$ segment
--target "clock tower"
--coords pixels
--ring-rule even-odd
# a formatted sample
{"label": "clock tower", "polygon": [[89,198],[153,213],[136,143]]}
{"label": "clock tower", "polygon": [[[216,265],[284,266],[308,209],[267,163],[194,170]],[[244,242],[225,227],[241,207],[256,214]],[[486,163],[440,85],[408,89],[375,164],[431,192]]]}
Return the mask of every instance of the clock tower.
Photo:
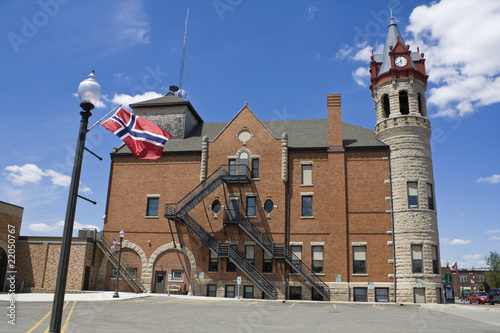
{"label": "clock tower", "polygon": [[439,242],[434,189],[434,180],[430,144],[431,128],[427,114],[425,94],[428,76],[426,75],[424,53],[410,51],[410,46],[405,44],[393,18],[391,18],[382,55],[372,53],[370,67],[372,97],[375,104],[377,122],[375,128],[376,137],[390,147],[390,172],[393,258],[396,298],[397,302],[442,302],[442,285],[440,271]]}

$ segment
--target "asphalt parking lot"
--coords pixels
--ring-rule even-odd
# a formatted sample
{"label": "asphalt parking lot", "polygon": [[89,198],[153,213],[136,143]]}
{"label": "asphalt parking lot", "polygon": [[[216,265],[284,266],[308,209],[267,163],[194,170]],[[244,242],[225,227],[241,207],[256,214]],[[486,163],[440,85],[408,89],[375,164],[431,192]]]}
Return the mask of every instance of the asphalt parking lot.
{"label": "asphalt parking lot", "polygon": [[[84,296],[68,295],[62,321],[62,329],[66,332],[222,332],[396,332],[500,332],[500,306],[458,304],[452,305],[438,305],[432,304],[420,306],[411,304],[351,303],[292,301],[285,302],[242,299],[242,300],[218,298],[175,296],[138,295],[121,293],[121,299],[112,299],[109,293],[93,299]],[[8,317],[4,316],[0,328],[0,332],[24,332],[35,333],[48,331],[52,306],[51,298],[30,300],[19,297],[16,303],[16,326],[8,324]],[[0,304],[5,309],[10,303],[1,297]]]}

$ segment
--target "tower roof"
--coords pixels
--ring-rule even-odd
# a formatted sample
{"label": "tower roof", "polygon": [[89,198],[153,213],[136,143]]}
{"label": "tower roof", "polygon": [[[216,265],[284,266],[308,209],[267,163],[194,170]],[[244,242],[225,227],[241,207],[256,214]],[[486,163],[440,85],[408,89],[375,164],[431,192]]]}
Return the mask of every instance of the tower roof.
{"label": "tower roof", "polygon": [[[376,60],[378,62],[382,62],[379,74],[384,73],[389,71],[391,67],[391,60],[389,54],[391,47],[394,47],[398,41],[398,37],[401,44],[406,47],[406,45],[395,22],[394,18],[391,17],[385,44],[382,55],[377,55]],[[412,53],[411,65],[415,68],[413,61],[413,57],[418,56],[418,52],[414,55]]]}

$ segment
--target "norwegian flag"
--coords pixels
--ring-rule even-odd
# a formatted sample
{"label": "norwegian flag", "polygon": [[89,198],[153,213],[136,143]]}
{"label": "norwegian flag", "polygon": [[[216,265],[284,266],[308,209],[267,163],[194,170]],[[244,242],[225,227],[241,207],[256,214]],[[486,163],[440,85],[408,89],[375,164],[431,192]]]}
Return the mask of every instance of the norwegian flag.
{"label": "norwegian flag", "polygon": [[458,265],[456,261],[452,266],[451,268],[455,271],[457,275],[459,275],[458,270]]}
{"label": "norwegian flag", "polygon": [[116,252],[118,252],[120,249],[120,243],[116,240],[114,236],[112,235],[113,244]]}
{"label": "norwegian flag", "polygon": [[173,137],[171,134],[154,124],[145,119],[135,115],[121,107],[113,116],[100,125],[117,135],[128,147],[135,156],[142,159],[156,159],[161,156],[165,142]]}

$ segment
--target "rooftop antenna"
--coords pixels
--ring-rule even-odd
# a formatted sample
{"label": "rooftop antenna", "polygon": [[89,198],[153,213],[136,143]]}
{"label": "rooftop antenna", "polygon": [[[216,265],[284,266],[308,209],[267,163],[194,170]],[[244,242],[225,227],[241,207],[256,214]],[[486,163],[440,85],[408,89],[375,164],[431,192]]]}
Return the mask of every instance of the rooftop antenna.
{"label": "rooftop antenna", "polygon": [[185,56],[186,48],[187,28],[189,11],[188,7],[187,11],[185,23],[185,31],[184,35],[183,48],[181,61],[181,65],[179,83],[179,97],[184,98],[185,98],[187,94],[182,92],[182,87],[184,70]]}

